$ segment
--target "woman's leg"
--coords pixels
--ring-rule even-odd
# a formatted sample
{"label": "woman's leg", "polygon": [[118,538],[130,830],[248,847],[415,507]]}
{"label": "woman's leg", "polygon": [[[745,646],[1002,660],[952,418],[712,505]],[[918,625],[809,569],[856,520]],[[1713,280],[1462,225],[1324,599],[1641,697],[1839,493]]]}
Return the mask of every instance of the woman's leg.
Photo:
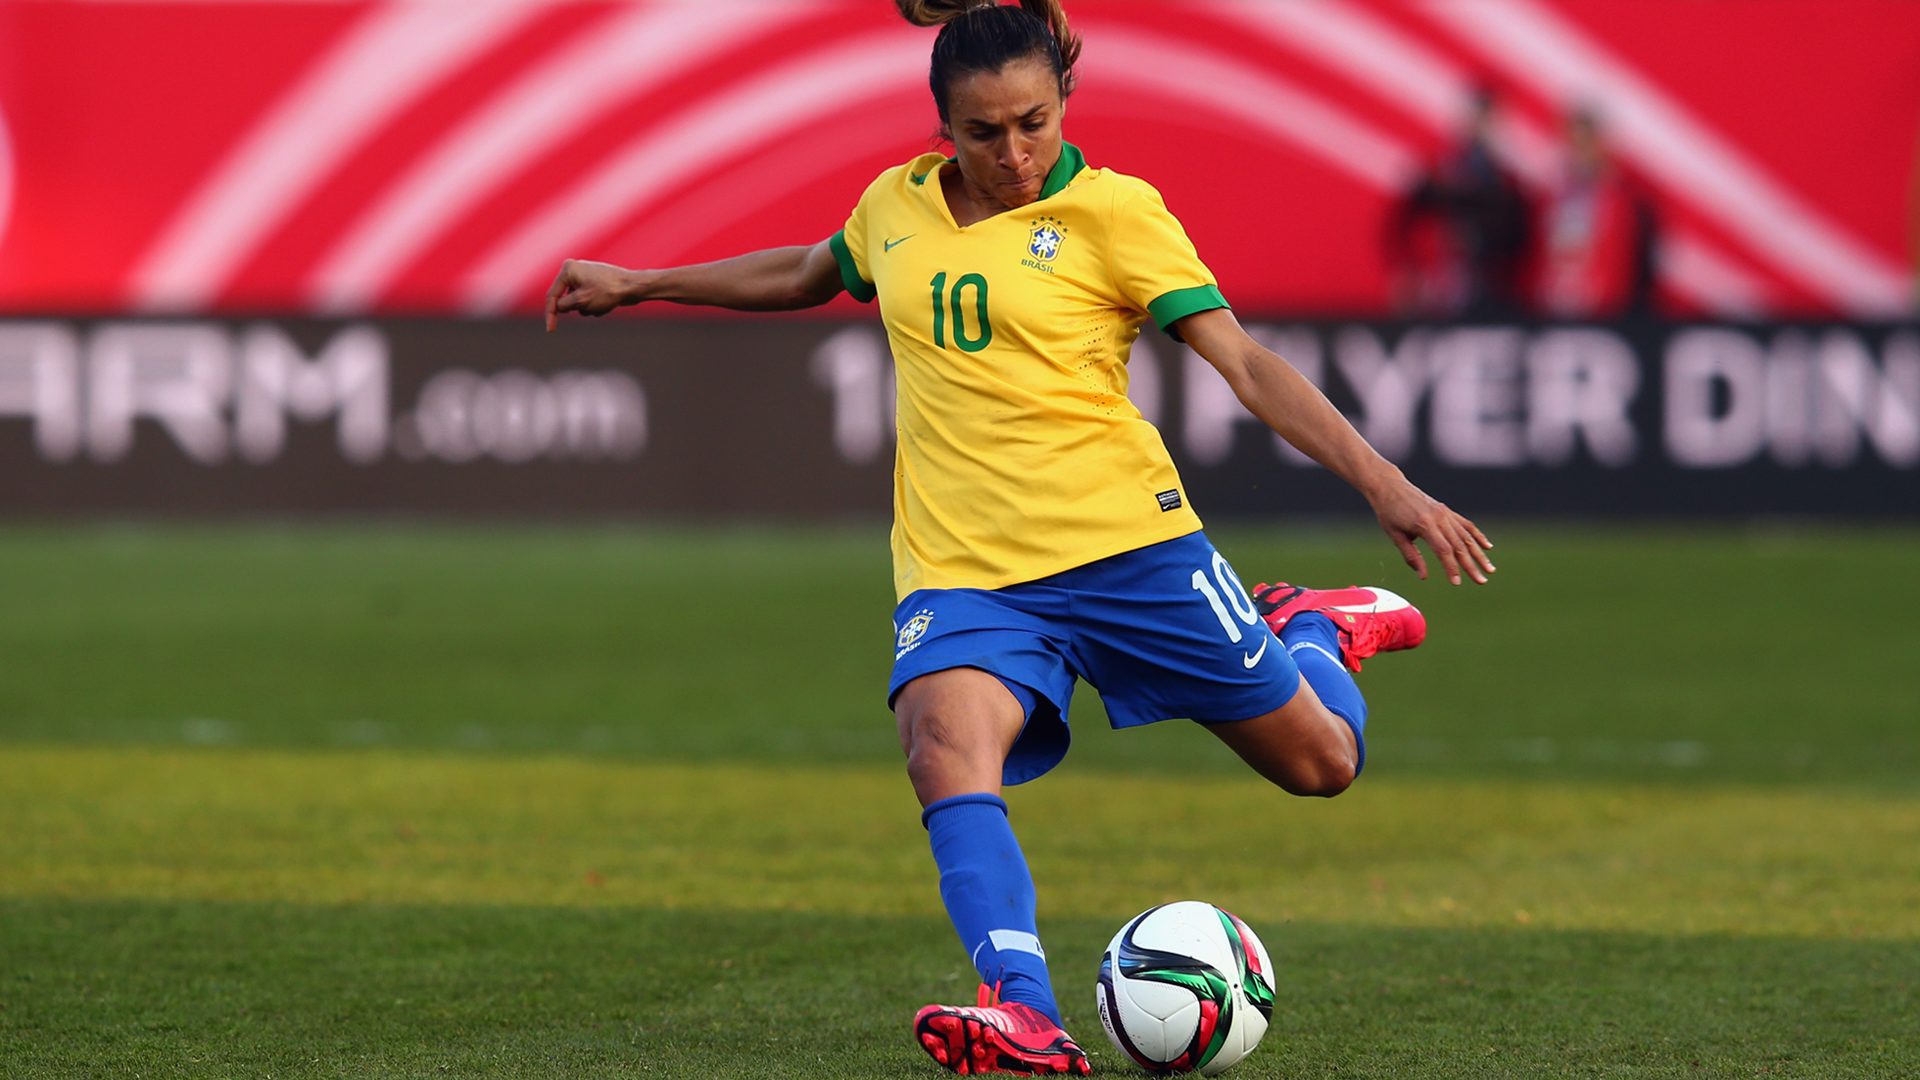
{"label": "woman's leg", "polygon": [[1005,804],[999,797],[1004,763],[1026,720],[1024,706],[997,677],[974,668],[954,668],[922,676],[908,683],[895,698],[895,709],[910,776],[924,809],[923,819],[940,873],[940,890],[949,915],[984,984],[999,985],[1002,1000],[1028,1005],[1059,1025],[1061,1020],[1037,932],[1035,891],[1027,864],[1009,823]]}
{"label": "woman's leg", "polygon": [[1345,791],[1357,774],[1359,762],[1358,740],[1350,725],[1323,704],[1310,683],[1303,678],[1294,697],[1285,705],[1262,716],[1236,722],[1212,723],[1204,725],[1263,776],[1292,795],[1330,797]]}
{"label": "woman's leg", "polygon": [[908,773],[923,807],[951,796],[976,793],[1000,794],[1003,765],[1027,718],[1020,702],[997,677],[979,669],[962,667],[944,670],[916,678],[902,687],[894,702],[898,732],[908,763]]}
{"label": "woman's leg", "polygon": [[1263,716],[1239,722],[1209,725],[1210,729],[1264,776],[1292,794],[1329,797],[1346,790],[1365,763],[1364,731],[1368,709],[1344,657],[1351,652],[1358,659],[1373,655],[1375,650],[1409,648],[1424,639],[1425,619],[1400,597],[1382,590],[1351,589],[1318,594],[1296,589],[1311,601],[1314,596],[1366,601],[1333,609],[1360,637],[1345,642],[1332,618],[1320,610],[1306,610],[1289,615],[1277,637],[1300,673],[1299,689],[1287,704]]}

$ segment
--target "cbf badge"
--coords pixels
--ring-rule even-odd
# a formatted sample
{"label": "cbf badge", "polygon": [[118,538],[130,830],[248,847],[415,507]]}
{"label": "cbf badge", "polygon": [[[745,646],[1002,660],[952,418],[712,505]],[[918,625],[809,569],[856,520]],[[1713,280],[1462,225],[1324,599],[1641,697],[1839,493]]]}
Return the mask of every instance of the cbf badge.
{"label": "cbf badge", "polygon": [[927,632],[934,617],[934,611],[923,609],[910,618],[898,631],[896,661],[919,645]]}
{"label": "cbf badge", "polygon": [[1046,217],[1034,222],[1029,237],[1029,253],[1033,258],[1042,262],[1052,262],[1058,255],[1066,237],[1066,231],[1055,218]]}

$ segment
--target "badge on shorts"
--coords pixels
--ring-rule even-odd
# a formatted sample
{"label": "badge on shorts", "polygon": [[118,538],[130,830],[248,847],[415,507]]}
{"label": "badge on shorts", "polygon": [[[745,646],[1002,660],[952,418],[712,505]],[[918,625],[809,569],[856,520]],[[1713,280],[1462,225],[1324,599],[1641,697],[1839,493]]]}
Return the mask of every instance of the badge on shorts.
{"label": "badge on shorts", "polygon": [[1181,508],[1183,504],[1181,493],[1176,489],[1160,492],[1155,496],[1162,512],[1168,512]]}
{"label": "badge on shorts", "polygon": [[919,645],[927,632],[934,617],[934,612],[923,609],[908,620],[898,631],[896,661]]}

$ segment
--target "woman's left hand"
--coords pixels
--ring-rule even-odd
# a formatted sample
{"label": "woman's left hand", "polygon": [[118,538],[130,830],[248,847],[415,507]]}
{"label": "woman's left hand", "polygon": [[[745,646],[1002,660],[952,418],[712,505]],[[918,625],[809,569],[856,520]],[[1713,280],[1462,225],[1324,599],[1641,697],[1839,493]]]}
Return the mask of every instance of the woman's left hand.
{"label": "woman's left hand", "polygon": [[1487,553],[1494,545],[1474,523],[1432,498],[1402,477],[1380,494],[1369,499],[1382,527],[1401,552],[1407,564],[1424,580],[1428,577],[1428,567],[1414,540],[1424,540],[1454,586],[1462,583],[1462,570],[1478,584],[1486,584],[1496,569]]}

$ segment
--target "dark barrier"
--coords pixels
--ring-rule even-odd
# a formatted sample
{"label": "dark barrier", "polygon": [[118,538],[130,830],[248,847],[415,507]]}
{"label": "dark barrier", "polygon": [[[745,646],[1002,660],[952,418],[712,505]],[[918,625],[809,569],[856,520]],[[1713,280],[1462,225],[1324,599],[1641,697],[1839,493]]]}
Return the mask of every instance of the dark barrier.
{"label": "dark barrier", "polygon": [[[892,385],[884,338],[876,324],[774,319],[573,321],[551,336],[532,321],[0,321],[0,513],[413,512],[473,514],[736,514],[799,516],[886,511],[890,499]],[[1316,380],[1374,444],[1440,497],[1474,512],[1920,514],[1920,333],[1905,327],[1676,325],[1643,327],[1395,326],[1343,323],[1252,323],[1252,331]],[[1359,497],[1264,431],[1202,360],[1151,330],[1135,348],[1133,399],[1161,427],[1203,514],[1361,511]]]}

